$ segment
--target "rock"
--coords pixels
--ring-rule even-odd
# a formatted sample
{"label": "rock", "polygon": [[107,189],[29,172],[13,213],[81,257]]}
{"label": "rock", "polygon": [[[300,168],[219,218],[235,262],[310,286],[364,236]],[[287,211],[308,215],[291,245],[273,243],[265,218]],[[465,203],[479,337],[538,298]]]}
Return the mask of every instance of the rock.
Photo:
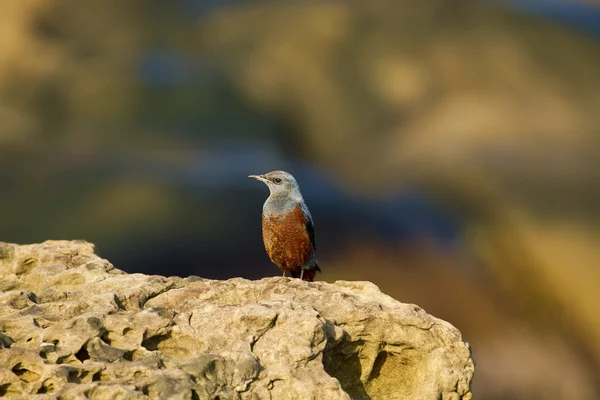
{"label": "rock", "polygon": [[469,347],[458,330],[448,323],[429,315],[418,306],[401,303],[382,293],[370,282],[308,282],[280,277],[252,281],[236,278],[225,281],[130,274],[120,271],[94,253],[93,245],[85,242],[50,241],[26,246],[0,243],[0,341],[4,347],[0,352],[0,396],[36,399],[65,398],[115,399],[384,399],[471,399],[470,384],[475,369]]}

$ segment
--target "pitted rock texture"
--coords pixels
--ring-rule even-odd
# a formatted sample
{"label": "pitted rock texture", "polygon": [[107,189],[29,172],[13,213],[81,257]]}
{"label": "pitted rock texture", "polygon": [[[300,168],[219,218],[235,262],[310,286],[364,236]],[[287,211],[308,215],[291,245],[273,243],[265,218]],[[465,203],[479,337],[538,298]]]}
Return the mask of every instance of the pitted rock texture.
{"label": "pitted rock texture", "polygon": [[127,274],[96,255],[92,244],[84,242],[49,241],[33,245],[0,244],[0,396],[33,399],[322,399],[471,399],[470,384],[475,369],[468,344],[462,341],[460,332],[448,323],[429,315],[417,306],[401,303],[383,294],[372,283],[339,281],[333,284],[277,277],[253,281],[237,278],[225,281]]}

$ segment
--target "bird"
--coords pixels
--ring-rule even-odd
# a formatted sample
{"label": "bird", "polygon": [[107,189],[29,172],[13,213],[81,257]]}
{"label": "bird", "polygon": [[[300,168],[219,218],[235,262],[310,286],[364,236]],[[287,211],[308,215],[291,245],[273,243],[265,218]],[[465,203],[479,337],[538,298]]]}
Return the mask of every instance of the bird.
{"label": "bird", "polygon": [[300,191],[299,185],[291,174],[280,170],[276,170],[263,175],[249,175],[249,178],[255,179],[266,184],[270,190],[270,194],[263,206],[262,217],[262,235],[267,254],[273,263],[281,269],[284,277],[289,271],[292,277],[311,282],[314,281],[317,272],[321,272],[316,257],[315,235],[313,219]]}

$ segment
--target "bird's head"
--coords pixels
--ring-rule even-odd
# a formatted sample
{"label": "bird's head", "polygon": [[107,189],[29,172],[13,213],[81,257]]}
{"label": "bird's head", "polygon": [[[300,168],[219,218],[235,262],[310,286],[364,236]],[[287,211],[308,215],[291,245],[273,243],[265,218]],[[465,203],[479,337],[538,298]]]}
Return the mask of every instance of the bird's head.
{"label": "bird's head", "polygon": [[270,191],[271,196],[276,197],[284,197],[288,196],[302,201],[302,197],[300,193],[299,187],[294,177],[290,174],[284,171],[276,170],[263,175],[249,175],[249,178],[255,179],[261,181],[267,185]]}

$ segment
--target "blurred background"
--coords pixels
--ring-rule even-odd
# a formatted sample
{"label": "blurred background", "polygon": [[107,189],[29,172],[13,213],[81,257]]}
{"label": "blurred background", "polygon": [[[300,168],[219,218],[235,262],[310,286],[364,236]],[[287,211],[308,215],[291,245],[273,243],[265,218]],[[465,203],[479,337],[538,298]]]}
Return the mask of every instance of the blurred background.
{"label": "blurred background", "polygon": [[225,279],[238,276],[254,279],[281,274],[264,253],[259,219],[268,188],[246,177],[282,168],[296,175],[315,221],[321,280],[369,280],[400,301],[414,303],[457,326],[472,346],[477,368],[473,389],[477,399],[600,399],[600,1],[373,0],[369,1],[151,0],[1,0],[0,15],[0,241],[30,243],[53,239],[84,239],[95,243],[100,254],[127,272]]}

